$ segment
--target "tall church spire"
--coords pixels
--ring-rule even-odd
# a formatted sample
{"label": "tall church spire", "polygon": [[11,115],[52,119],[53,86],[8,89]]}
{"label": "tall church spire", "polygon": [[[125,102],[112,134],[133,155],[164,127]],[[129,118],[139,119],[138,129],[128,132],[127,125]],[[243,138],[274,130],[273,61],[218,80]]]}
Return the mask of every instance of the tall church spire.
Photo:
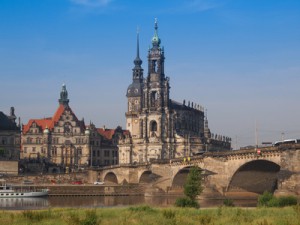
{"label": "tall church spire", "polygon": [[133,69],[133,80],[137,80],[142,81],[143,77],[143,70],[141,66],[142,64],[142,60],[140,59],[139,52],[139,30],[137,30],[137,48],[136,57],[134,61],[134,65],[135,65]]}
{"label": "tall church spire", "polygon": [[137,28],[137,51],[135,61],[134,59],[135,68],[141,68],[142,60],[140,59],[139,50],[139,31]]}
{"label": "tall church spire", "polygon": [[61,89],[59,102],[62,106],[63,105],[67,106],[69,102],[67,88],[66,90],[66,86],[64,83],[62,86],[62,91]]}

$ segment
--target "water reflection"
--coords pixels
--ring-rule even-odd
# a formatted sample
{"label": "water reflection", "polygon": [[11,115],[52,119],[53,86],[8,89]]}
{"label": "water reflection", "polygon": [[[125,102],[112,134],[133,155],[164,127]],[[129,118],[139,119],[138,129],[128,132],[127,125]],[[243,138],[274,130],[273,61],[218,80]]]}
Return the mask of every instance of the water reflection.
{"label": "water reflection", "polygon": [[[87,208],[116,207],[120,207],[124,206],[135,205],[147,204],[147,205],[163,207],[173,206],[178,196],[153,196],[149,197],[139,196],[92,196],[64,197],[60,197],[50,196],[47,198],[14,198],[0,199],[0,209],[21,209],[25,210],[34,209],[39,209],[53,207],[64,207]],[[219,206],[223,204],[223,200],[217,199],[218,200],[204,199],[199,200],[200,206],[204,208],[211,207],[215,207]],[[256,200],[234,200],[234,204],[237,206],[246,207],[252,207],[256,206]]]}
{"label": "water reflection", "polygon": [[49,207],[49,202],[47,198],[0,198],[0,209],[12,209],[16,210],[17,209],[38,209],[45,208]]}

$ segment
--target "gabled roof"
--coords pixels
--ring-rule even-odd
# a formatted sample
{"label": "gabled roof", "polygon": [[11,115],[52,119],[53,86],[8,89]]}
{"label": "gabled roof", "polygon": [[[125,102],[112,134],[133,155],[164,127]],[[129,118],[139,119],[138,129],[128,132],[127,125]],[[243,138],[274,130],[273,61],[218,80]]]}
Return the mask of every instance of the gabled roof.
{"label": "gabled roof", "polygon": [[115,133],[115,129],[98,128],[97,128],[98,133],[104,137],[109,140],[111,140],[113,136]]}
{"label": "gabled roof", "polygon": [[83,121],[79,121],[76,116],[68,105],[66,105],[60,104],[53,117],[41,119],[30,119],[28,123],[27,124],[23,126],[23,134],[27,133],[32,125],[33,121],[34,122],[43,130],[47,128],[50,130],[52,130],[57,122],[59,121],[62,115],[66,109],[70,110],[72,115],[74,116],[75,121],[77,121],[79,126],[83,129],[85,129],[85,125]]}
{"label": "gabled roof", "polygon": [[30,119],[28,123],[29,124],[23,125],[23,129],[22,129],[24,134],[28,132],[33,123],[36,123],[38,127],[39,126],[41,130],[43,130],[47,128],[49,128],[49,130],[52,126],[52,118],[47,118],[43,119]]}
{"label": "gabled roof", "polygon": [[129,134],[129,131],[127,130],[123,130],[119,127],[115,128],[117,129],[111,129],[101,128],[97,128],[98,133],[108,140],[112,140],[114,134],[118,132],[119,131],[121,131],[122,134],[125,135]]}

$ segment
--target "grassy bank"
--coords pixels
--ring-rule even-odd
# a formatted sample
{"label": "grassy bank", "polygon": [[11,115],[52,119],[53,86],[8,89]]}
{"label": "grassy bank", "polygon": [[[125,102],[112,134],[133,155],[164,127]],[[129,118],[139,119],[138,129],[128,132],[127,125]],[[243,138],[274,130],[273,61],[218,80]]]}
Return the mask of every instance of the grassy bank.
{"label": "grassy bank", "polygon": [[94,225],[99,224],[132,225],[136,224],[145,225],[151,224],[168,225],[176,225],[212,224],[217,225],[222,224],[239,225],[243,224],[260,225],[300,225],[300,205],[294,207],[276,208],[259,208],[247,209],[228,207],[221,207],[213,209],[206,209],[172,208],[152,208],[148,206],[142,206],[123,208],[87,209],[54,209],[34,211],[0,211],[0,224],[13,225],[33,225],[37,224],[42,225]]}

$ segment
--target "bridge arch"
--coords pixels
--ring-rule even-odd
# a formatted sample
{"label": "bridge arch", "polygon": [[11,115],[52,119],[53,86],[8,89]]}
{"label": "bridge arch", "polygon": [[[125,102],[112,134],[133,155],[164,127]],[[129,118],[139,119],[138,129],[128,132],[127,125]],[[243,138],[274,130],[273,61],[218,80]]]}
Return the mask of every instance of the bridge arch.
{"label": "bridge arch", "polygon": [[261,194],[265,191],[273,192],[277,189],[278,173],[280,170],[280,165],[274,162],[268,160],[262,159],[256,159],[258,160],[253,160],[245,163],[238,168],[232,176],[230,180],[229,184],[227,188],[227,192],[234,191],[240,191],[251,192]]}
{"label": "bridge arch", "polygon": [[184,185],[186,181],[188,175],[191,168],[191,166],[187,166],[183,167],[177,171],[177,172],[172,179],[171,185],[172,183],[172,188],[182,188]]}
{"label": "bridge arch", "polygon": [[154,181],[153,175],[151,171],[149,170],[145,170],[143,171],[142,171],[139,177],[139,183],[150,183]]}
{"label": "bridge arch", "polygon": [[107,172],[104,176],[103,182],[104,181],[106,183],[113,183],[118,184],[118,179],[115,173],[110,171],[111,172]]}

